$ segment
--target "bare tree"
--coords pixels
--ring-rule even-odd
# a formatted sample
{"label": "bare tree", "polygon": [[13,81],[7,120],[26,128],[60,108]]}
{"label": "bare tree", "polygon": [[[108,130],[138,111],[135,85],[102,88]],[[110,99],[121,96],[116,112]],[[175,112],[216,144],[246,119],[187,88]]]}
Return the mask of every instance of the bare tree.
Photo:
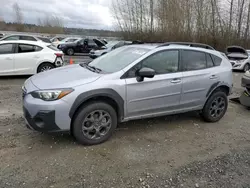
{"label": "bare tree", "polygon": [[23,14],[20,8],[18,3],[17,2],[13,4],[14,18],[15,22],[19,24],[23,24]]}

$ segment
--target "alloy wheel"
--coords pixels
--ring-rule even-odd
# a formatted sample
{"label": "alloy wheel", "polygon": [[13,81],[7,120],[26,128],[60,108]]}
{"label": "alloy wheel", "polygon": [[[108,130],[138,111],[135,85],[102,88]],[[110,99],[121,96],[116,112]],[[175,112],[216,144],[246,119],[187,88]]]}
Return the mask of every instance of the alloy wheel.
{"label": "alloy wheel", "polygon": [[213,101],[210,107],[210,108],[209,112],[212,117],[215,118],[216,118],[222,115],[224,112],[226,106],[226,102],[224,98],[220,97],[216,97]]}
{"label": "alloy wheel", "polygon": [[98,110],[90,113],[86,116],[82,124],[82,131],[84,135],[85,136],[89,139],[93,139],[96,140],[100,139],[106,135],[109,131],[111,127],[112,123],[112,121],[111,117],[109,113],[103,110]]}

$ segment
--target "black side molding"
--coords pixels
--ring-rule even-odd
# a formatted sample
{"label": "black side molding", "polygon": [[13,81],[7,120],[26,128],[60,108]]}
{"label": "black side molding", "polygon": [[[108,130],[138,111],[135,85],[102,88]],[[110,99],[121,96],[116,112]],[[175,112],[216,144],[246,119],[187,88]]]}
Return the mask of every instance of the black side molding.
{"label": "black side molding", "polygon": [[70,110],[69,115],[71,119],[79,107],[85,102],[90,99],[100,97],[107,97],[111,99],[116,102],[118,109],[118,118],[122,119],[124,116],[124,101],[120,95],[115,91],[112,89],[96,89],[98,90],[93,90],[86,92],[83,93],[78,96],[74,102]]}

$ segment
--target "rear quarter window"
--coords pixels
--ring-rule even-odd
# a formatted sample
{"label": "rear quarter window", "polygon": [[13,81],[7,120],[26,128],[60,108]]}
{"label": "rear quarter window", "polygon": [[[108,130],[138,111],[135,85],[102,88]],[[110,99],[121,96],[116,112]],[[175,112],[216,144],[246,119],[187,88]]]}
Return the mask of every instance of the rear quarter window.
{"label": "rear quarter window", "polygon": [[211,55],[212,58],[215,66],[220,66],[222,61],[223,60],[219,57],[215,55]]}
{"label": "rear quarter window", "polygon": [[59,49],[52,45],[48,45],[50,46],[46,46],[52,50],[57,51],[61,51]]}

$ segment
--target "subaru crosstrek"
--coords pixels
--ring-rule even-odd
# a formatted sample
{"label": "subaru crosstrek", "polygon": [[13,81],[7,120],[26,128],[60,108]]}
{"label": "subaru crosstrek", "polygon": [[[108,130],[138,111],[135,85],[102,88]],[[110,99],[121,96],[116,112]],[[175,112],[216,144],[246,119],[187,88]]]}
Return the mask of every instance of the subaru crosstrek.
{"label": "subaru crosstrek", "polygon": [[218,122],[224,115],[228,106],[228,101],[227,97],[230,93],[232,88],[232,67],[229,61],[219,52],[214,50],[197,47],[193,47],[181,45],[163,45],[158,46],[150,45],[134,45],[122,47],[96,59],[89,64],[81,64],[71,65],[35,75],[30,78],[24,83],[23,90],[23,108],[25,118],[28,128],[38,131],[45,132],[71,131],[72,135],[76,138],[79,143],[90,145],[102,143],[110,137],[116,128],[118,123],[137,119],[154,117],[191,111],[199,111],[203,118],[209,122]]}

